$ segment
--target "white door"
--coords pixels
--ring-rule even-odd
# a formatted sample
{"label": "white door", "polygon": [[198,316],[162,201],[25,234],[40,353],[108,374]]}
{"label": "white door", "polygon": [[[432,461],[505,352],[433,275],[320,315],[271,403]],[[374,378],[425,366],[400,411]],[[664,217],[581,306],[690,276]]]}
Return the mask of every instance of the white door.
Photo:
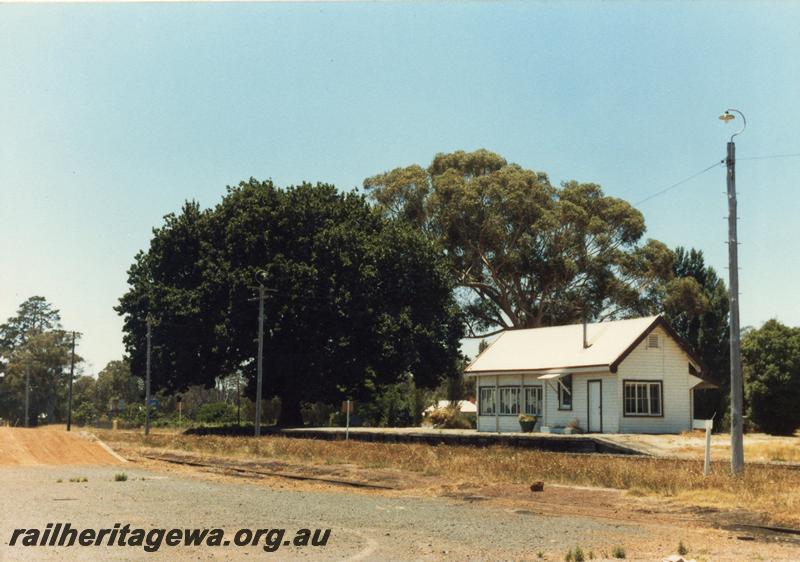
{"label": "white door", "polygon": [[598,380],[588,381],[588,432],[602,432],[602,381]]}

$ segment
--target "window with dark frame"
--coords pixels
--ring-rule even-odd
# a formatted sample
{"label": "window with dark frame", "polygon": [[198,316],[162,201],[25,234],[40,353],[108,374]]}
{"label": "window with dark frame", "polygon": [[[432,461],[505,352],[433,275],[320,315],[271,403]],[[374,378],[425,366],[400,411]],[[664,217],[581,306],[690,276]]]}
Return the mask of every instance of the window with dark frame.
{"label": "window with dark frame", "polygon": [[480,415],[495,415],[495,387],[481,387],[479,399],[480,405]]}
{"label": "window with dark frame", "polygon": [[558,379],[558,395],[559,401],[558,410],[572,410],[572,375],[567,375]]}
{"label": "window with dark frame", "polygon": [[624,381],[624,414],[627,416],[663,416],[662,404],[663,386],[662,381]]}
{"label": "window with dark frame", "polygon": [[524,413],[527,415],[534,415],[538,416],[542,415],[543,395],[543,388],[540,384],[533,386],[524,386]]}
{"label": "window with dark frame", "polygon": [[516,387],[499,387],[499,415],[518,415],[520,412],[520,388],[515,386]]}

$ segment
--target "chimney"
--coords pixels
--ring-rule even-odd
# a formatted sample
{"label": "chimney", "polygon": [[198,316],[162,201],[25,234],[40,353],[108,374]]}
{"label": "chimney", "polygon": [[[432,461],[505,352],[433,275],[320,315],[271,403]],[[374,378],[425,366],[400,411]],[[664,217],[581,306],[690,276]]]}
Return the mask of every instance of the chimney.
{"label": "chimney", "polygon": [[585,315],[584,315],[582,324],[583,332],[583,348],[586,349],[591,346],[588,342],[587,335],[587,323]]}

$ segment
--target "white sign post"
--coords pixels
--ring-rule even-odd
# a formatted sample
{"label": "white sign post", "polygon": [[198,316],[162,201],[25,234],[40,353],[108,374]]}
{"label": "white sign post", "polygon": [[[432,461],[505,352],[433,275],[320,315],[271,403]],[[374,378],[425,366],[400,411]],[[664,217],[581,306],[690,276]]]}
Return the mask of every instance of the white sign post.
{"label": "white sign post", "polygon": [[704,475],[704,476],[708,476],[710,472],[711,450],[711,434],[713,426],[713,418],[709,420],[705,420],[705,434],[706,438],[705,443]]}
{"label": "white sign post", "polygon": [[346,441],[349,441],[349,430],[350,416],[353,406],[352,400],[347,400],[342,404],[342,408],[346,414]]}

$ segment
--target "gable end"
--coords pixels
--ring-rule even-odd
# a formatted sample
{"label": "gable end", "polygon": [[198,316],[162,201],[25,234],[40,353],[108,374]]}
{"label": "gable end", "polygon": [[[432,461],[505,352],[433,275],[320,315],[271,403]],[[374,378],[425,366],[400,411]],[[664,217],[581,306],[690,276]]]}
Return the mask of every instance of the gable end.
{"label": "gable end", "polygon": [[693,368],[691,364],[692,362],[698,366],[700,372],[705,371],[704,364],[694,353],[685,341],[675,331],[666,319],[659,315],[634,341],[610,366],[610,372],[616,373],[619,366],[626,357],[636,349],[639,344],[641,344],[656,327],[660,327],[665,330],[670,337],[677,343],[680,348],[690,359],[690,370]]}

